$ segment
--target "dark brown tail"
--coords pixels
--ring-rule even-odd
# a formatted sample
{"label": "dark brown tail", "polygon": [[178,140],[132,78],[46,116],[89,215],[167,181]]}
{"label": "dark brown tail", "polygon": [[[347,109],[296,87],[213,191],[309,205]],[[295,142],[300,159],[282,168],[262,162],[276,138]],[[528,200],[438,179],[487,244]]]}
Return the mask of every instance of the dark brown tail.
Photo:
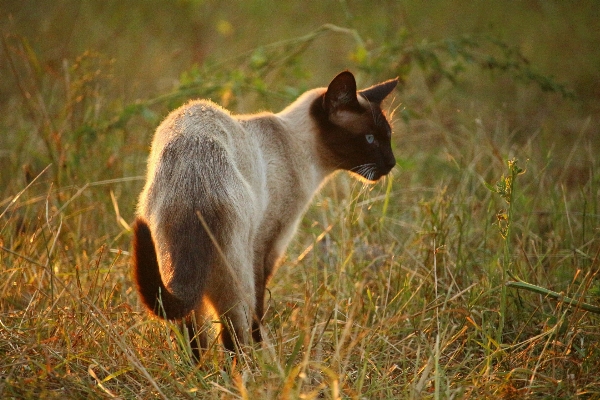
{"label": "dark brown tail", "polygon": [[157,316],[171,320],[180,319],[188,315],[196,306],[196,301],[185,301],[172,294],[165,286],[162,280],[160,273],[155,246],[149,226],[143,219],[137,218],[133,226],[134,235],[133,240],[133,267],[134,277],[141,299],[145,306]]}

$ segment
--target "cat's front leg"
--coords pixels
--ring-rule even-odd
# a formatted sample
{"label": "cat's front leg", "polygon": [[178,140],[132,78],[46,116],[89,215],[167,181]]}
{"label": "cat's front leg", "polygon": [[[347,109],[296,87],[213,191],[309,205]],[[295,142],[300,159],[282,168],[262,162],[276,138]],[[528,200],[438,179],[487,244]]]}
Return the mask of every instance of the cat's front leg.
{"label": "cat's front leg", "polygon": [[264,314],[264,304],[265,286],[264,274],[260,273],[261,274],[255,274],[256,281],[255,282],[256,298],[255,311],[253,316],[252,327],[252,338],[255,343],[260,343],[262,340],[262,335],[260,329],[262,321]]}
{"label": "cat's front leg", "polygon": [[260,329],[264,315],[266,286],[275,270],[279,261],[281,254],[274,247],[270,248],[265,257],[258,257],[259,262],[256,263],[255,271],[255,282],[256,298],[255,313],[253,317],[252,330],[252,337],[254,342],[258,343],[262,342],[262,335]]}

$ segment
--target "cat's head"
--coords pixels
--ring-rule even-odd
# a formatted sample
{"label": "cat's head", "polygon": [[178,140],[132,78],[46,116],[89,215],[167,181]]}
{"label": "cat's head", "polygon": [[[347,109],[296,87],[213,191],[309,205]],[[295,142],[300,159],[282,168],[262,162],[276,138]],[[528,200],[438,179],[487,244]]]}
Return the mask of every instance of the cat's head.
{"label": "cat's head", "polygon": [[391,146],[391,128],[381,107],[381,103],[392,91],[398,83],[397,79],[387,81],[357,92],[356,82],[352,72],[344,71],[339,74],[332,80],[327,89],[311,106],[311,115],[318,125],[318,150],[322,161],[328,168],[348,170],[368,181],[375,181],[389,173],[396,163]]}

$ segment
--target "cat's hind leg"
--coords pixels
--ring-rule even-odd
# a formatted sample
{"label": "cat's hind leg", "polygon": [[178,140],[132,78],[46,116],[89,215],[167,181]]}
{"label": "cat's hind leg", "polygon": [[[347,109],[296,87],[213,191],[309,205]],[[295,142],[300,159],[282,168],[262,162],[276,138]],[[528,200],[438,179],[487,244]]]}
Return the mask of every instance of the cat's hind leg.
{"label": "cat's hind leg", "polygon": [[185,327],[186,327],[192,355],[197,362],[201,360],[202,352],[208,350],[210,337],[209,333],[211,329],[213,316],[210,312],[210,307],[203,301],[192,314],[189,315],[185,320]]}
{"label": "cat's hind leg", "polygon": [[230,257],[231,265],[244,266],[236,270],[229,268],[220,268],[219,273],[212,276],[211,283],[206,293],[207,298],[222,322],[221,336],[224,347],[228,350],[235,352],[237,344],[245,345],[250,342],[252,322],[255,317],[255,289],[253,271],[247,260],[242,261],[238,258]]}
{"label": "cat's hind leg", "polygon": [[223,296],[217,299],[213,300],[213,304],[220,317],[222,326],[221,333],[221,337],[225,348],[230,351],[235,352],[237,346],[249,344],[250,340],[251,329],[254,310],[254,304],[249,304],[243,296],[238,296],[231,293],[226,297]]}

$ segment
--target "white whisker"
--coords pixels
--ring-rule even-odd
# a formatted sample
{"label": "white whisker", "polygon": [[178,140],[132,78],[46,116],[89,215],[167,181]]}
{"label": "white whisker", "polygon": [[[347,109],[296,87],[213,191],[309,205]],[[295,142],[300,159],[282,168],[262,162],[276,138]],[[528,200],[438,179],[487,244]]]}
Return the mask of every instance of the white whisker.
{"label": "white whisker", "polygon": [[376,164],[374,163],[365,163],[367,164],[362,164],[352,168],[349,170],[363,176],[365,176],[368,171],[372,169],[376,169]]}

